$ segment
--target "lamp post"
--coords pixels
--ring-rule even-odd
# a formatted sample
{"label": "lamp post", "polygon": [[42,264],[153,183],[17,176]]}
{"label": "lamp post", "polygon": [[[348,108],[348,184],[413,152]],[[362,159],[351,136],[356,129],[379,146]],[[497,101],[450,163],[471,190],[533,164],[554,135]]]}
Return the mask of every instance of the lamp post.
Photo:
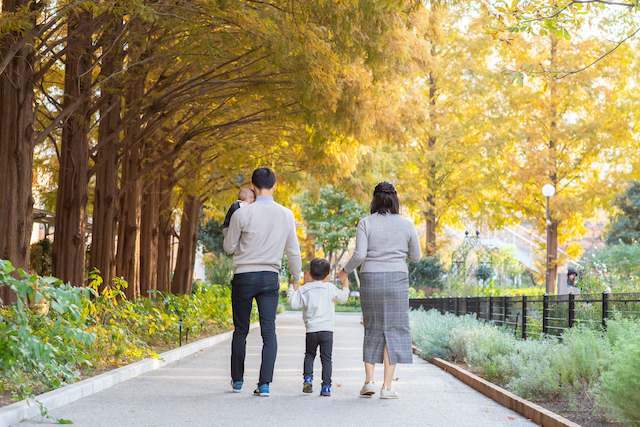
{"label": "lamp post", "polygon": [[551,184],[547,184],[542,187],[542,195],[547,198],[546,213],[546,230],[547,234],[546,241],[547,250],[546,265],[546,292],[548,295],[550,291],[549,264],[549,247],[550,233],[549,228],[551,224],[550,218],[549,207],[549,202],[550,198],[555,194],[555,187]]}

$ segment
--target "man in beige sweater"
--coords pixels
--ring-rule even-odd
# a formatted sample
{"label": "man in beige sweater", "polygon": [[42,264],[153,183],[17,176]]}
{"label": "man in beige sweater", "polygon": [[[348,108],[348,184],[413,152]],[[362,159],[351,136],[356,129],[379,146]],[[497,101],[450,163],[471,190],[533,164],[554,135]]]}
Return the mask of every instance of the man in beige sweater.
{"label": "man in beige sweater", "polygon": [[286,252],[292,276],[292,282],[297,284],[300,280],[301,259],[294,217],[292,211],[275,202],[273,196],[277,186],[275,172],[268,167],[260,167],[253,172],[251,186],[256,196],[254,203],[236,211],[232,216],[224,242],[224,250],[233,256],[234,276],[232,282],[232,296],[234,331],[232,342],[231,367],[232,385],[234,392],[241,392],[244,379],[244,365],[246,350],[246,337],[249,330],[252,302],[255,297],[260,317],[260,327],[263,341],[262,360],[257,388],[253,394],[260,396],[269,396],[269,384],[272,380],[277,348],[275,329],[275,322],[279,293],[279,274],[283,252]]}

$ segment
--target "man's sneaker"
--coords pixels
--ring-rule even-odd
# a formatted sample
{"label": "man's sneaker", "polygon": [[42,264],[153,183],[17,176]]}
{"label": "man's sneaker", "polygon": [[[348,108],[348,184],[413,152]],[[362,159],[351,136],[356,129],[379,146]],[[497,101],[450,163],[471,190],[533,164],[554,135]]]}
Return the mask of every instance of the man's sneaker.
{"label": "man's sneaker", "polygon": [[242,387],[243,385],[243,381],[235,381],[231,380],[231,384],[233,391],[237,393],[241,392]]}
{"label": "man's sneaker", "polygon": [[264,397],[268,397],[269,395],[269,384],[261,384],[263,385],[258,385],[258,386],[254,392],[254,395]]}
{"label": "man's sneaker", "polygon": [[303,391],[305,393],[312,393],[313,391],[312,382],[312,378],[308,376],[305,376],[304,378]]}
{"label": "man's sneaker", "polygon": [[322,386],[321,392],[321,396],[329,396],[331,395],[330,386]]}
{"label": "man's sneaker", "polygon": [[375,386],[374,382],[365,382],[362,389],[361,388],[360,395],[363,396],[370,396],[374,394],[375,394]]}

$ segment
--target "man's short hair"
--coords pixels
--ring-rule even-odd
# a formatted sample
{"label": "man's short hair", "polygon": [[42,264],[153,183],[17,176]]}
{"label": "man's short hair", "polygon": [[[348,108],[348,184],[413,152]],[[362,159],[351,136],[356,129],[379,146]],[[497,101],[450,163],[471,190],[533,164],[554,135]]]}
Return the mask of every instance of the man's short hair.
{"label": "man's short hair", "polygon": [[238,199],[243,201],[248,200],[255,200],[255,194],[251,188],[249,187],[245,187],[241,188],[238,195]]}
{"label": "man's short hair", "polygon": [[276,176],[275,172],[271,169],[267,167],[259,167],[255,169],[252,175],[252,182],[255,187],[261,190],[270,189],[276,184]]}
{"label": "man's short hair", "polygon": [[316,258],[311,261],[310,266],[310,273],[311,277],[315,280],[323,280],[330,272],[330,262],[323,258]]}

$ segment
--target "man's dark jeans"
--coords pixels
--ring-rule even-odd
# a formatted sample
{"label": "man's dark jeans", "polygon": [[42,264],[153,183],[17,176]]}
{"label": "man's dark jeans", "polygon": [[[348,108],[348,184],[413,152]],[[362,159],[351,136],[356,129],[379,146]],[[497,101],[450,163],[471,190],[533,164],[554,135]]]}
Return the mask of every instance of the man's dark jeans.
{"label": "man's dark jeans", "polygon": [[313,366],[318,345],[320,348],[320,357],[322,365],[322,386],[331,386],[332,364],[333,331],[319,331],[306,334],[306,349],[304,361],[304,377],[308,376],[313,378]]}
{"label": "man's dark jeans", "polygon": [[277,350],[277,343],[275,329],[275,323],[279,294],[279,282],[278,273],[265,271],[235,274],[232,281],[232,302],[234,329],[232,343],[231,366],[232,381],[243,381],[246,350],[246,338],[249,331],[252,302],[255,297],[259,313],[261,334],[263,339],[262,360],[259,378],[260,385],[272,382],[275,361]]}

